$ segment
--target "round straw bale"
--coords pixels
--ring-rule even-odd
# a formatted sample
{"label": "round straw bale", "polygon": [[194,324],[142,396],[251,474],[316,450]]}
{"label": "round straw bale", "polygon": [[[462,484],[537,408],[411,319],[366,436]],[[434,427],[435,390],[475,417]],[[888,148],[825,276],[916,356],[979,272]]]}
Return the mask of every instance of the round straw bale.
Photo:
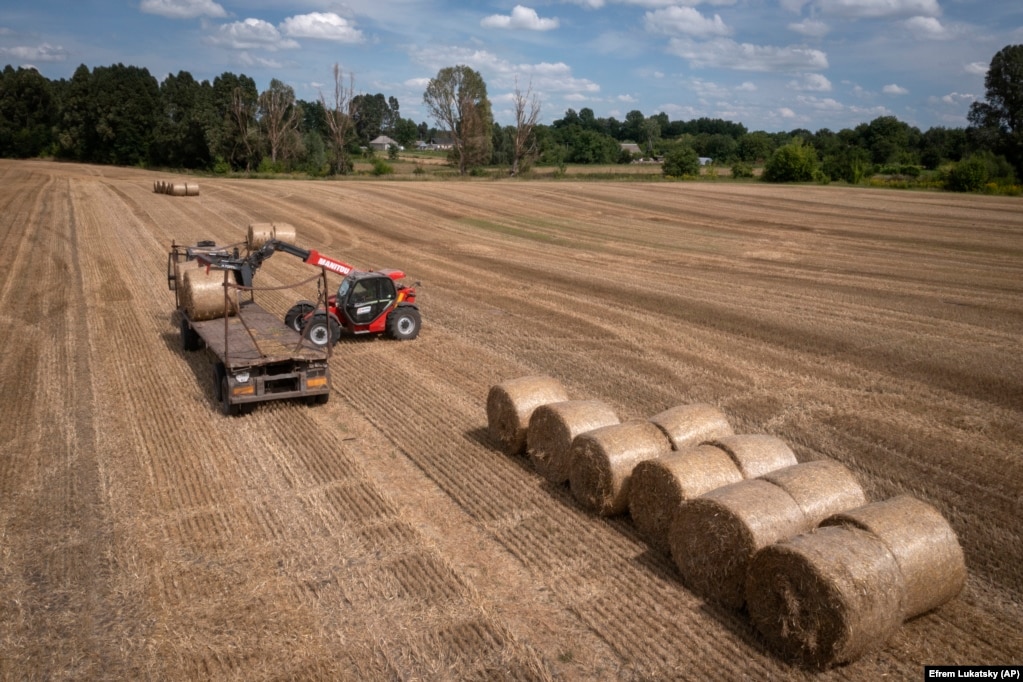
{"label": "round straw bale", "polygon": [[[224,317],[225,305],[224,272],[219,270],[208,270],[204,268],[188,269],[183,272],[183,304],[190,319],[197,321],[210,320]],[[237,300],[232,291],[228,294],[228,316],[237,313]]]}
{"label": "round straw bale", "polygon": [[902,495],[887,500],[869,504],[837,514],[825,520],[823,525],[853,526],[868,531],[878,537],[890,550],[899,566],[907,591],[904,619],[909,619],[938,607],[957,596],[965,585],[967,574],[963,552],[953,529],[940,512],[933,506],[909,495]]}
{"label": "round straw bale", "polygon": [[185,183],[186,196],[199,196],[199,187],[198,183],[190,182]]}
{"label": "round straw bale", "polygon": [[761,478],[777,485],[789,493],[800,507],[811,526],[815,526],[831,515],[866,504],[866,498],[860,483],[849,469],[840,463],[830,460],[819,460],[794,465],[766,473]]}
{"label": "round straw bale", "polygon": [[764,434],[726,436],[708,441],[709,443],[727,452],[733,459],[746,479],[757,478],[770,471],[797,464],[795,455],[786,443],[777,437]]}
{"label": "round straw bale", "polygon": [[677,406],[664,411],[650,418],[652,422],[662,429],[669,438],[674,450],[682,450],[716,438],[733,435],[734,432],[723,412],[712,405],[698,403]]}
{"label": "round straw bale", "polygon": [[641,462],[634,469],[630,483],[629,500],[629,511],[637,530],[653,548],[666,553],[670,551],[668,534],[672,520],[683,502],[729,484],[741,481],[742,475],[730,456],[720,449],[707,444],[670,453],[662,457]]}
{"label": "round straw bale", "polygon": [[602,427],[579,435],[573,440],[570,457],[571,464],[569,481],[573,495],[581,505],[601,516],[610,516],[623,513],[628,510],[633,470],[639,463],[671,453],[671,442],[661,429],[650,421],[636,420]]}
{"label": "round straw bale", "polygon": [[683,503],[678,510],[669,531],[669,543],[673,559],[686,586],[698,593],[732,607],[741,607],[744,601],[746,573],[749,562],[757,551],[766,546],[809,530],[804,514],[789,494],[775,484],[759,479],[750,479],[725,486]]}
{"label": "round straw bale", "polygon": [[750,563],[746,584],[746,600],[751,621],[771,647],[787,659],[818,668],[850,662],[883,645],[901,624],[906,589],[896,559],[881,540],[867,531],[852,527],[829,527],[819,529],[767,547],[758,552]]}
{"label": "round straw bale", "polygon": [[174,196],[186,196],[186,183],[174,183],[171,188],[170,193]]}
{"label": "round straw bale", "polygon": [[555,483],[563,483],[569,480],[571,464],[571,445],[576,436],[601,427],[620,423],[612,407],[598,400],[569,400],[539,406],[532,412],[527,429],[527,449],[534,468],[547,479]]}
{"label": "round straw bale", "polygon": [[268,241],[273,238],[273,223],[250,223],[248,227],[247,243],[249,250],[254,250],[258,249]]}
{"label": "round straw bale", "polygon": [[505,381],[490,388],[486,404],[489,434],[499,445],[506,454],[524,454],[526,447],[527,430],[530,418],[534,410],[541,405],[568,400],[568,395],[559,381],[547,376],[526,376]]}
{"label": "round straw bale", "polygon": [[276,239],[287,242],[294,242],[296,238],[296,230],[291,224],[285,223],[251,223],[248,228],[248,249],[253,250],[258,249],[271,239]]}

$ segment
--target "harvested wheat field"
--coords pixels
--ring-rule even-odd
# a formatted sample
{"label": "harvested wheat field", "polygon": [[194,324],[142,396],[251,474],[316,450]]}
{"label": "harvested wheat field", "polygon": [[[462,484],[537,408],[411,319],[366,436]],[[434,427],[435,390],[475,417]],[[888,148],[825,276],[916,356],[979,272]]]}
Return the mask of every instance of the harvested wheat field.
{"label": "harvested wheat field", "polygon": [[[1023,352],[1023,202],[1012,198],[761,184],[472,181],[279,181],[202,178],[202,195],[182,198],[152,192],[159,174],[138,170],[26,161],[0,161],[0,679],[438,680],[919,679],[924,665],[1023,662]],[[621,421],[645,419],[681,404],[704,403],[721,409],[736,434],[768,434],[786,441],[801,462],[830,458],[851,470],[872,502],[907,493],[935,507],[957,532],[969,573],[962,593],[941,607],[907,621],[879,648],[848,664],[812,670],[785,661],[761,638],[747,614],[703,599],[683,586],[669,554],[649,548],[627,514],[603,518],[580,507],[567,484],[546,481],[523,454],[509,454],[487,432],[486,402],[491,386],[522,376],[551,376],[571,399],[606,402]],[[367,268],[401,268],[417,282],[425,328],[417,340],[343,339],[332,356],[333,394],[325,406],[275,401],[235,419],[219,413],[208,355],[183,352],[165,275],[169,243],[241,242],[251,222],[293,224],[298,244]],[[315,285],[281,290],[316,273],[296,258],[278,253],[257,274],[262,305],[282,317],[295,299],[316,297]]]}

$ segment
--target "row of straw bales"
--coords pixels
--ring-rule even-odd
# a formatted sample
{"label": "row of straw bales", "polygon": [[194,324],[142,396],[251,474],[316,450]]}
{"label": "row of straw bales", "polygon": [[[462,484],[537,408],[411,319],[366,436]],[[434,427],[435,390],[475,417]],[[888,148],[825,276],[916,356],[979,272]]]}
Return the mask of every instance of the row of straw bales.
{"label": "row of straw bales", "polygon": [[629,513],[638,532],[655,550],[670,554],[684,585],[701,596],[736,609],[745,608],[764,640],[784,658],[816,669],[849,662],[884,645],[905,620],[935,609],[958,595],[966,581],[965,559],[953,529],[934,507],[909,495],[870,503],[855,475],[844,465],[828,460],[800,462],[783,440],[764,434],[735,434],[723,412],[707,404],[679,405],[645,420],[621,421],[613,409],[599,400],[572,400],[559,381],[547,376],[525,376],[491,386],[486,405],[489,434],[507,455],[527,455],[538,473],[553,483],[568,483],[576,501],[601,517]]}
{"label": "row of straw bales", "polygon": [[154,193],[160,193],[175,196],[199,196],[199,185],[195,182],[182,182],[154,181],[153,188]]}

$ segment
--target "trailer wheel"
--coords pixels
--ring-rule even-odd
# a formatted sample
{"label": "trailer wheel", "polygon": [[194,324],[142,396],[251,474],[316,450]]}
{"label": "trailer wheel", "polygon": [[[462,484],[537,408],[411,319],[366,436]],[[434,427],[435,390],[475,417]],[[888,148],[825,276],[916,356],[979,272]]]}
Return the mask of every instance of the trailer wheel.
{"label": "trailer wheel", "polygon": [[341,327],[338,321],[333,315],[326,315],[320,313],[313,316],[307,326],[307,329],[302,330],[304,335],[307,330],[309,340],[314,344],[321,347],[336,344],[340,338]]}
{"label": "trailer wheel", "polygon": [[410,340],[414,339],[418,336],[421,326],[421,317],[417,309],[409,306],[403,306],[395,309],[389,316],[387,320],[387,332],[390,337],[397,340]]}
{"label": "trailer wheel", "polygon": [[185,351],[194,351],[202,349],[203,340],[183,315],[180,317],[180,333],[182,342],[182,346]]}
{"label": "trailer wheel", "polygon": [[306,400],[308,405],[323,405],[329,403],[329,393],[325,393],[307,397]]}
{"label": "trailer wheel", "polygon": [[231,403],[228,379],[225,373],[220,382],[221,406],[223,414],[230,416],[236,416],[242,413],[240,405]]}
{"label": "trailer wheel", "polygon": [[298,302],[289,309],[285,316],[285,324],[297,332],[301,333],[305,324],[305,318],[307,314],[315,310],[316,305],[309,301],[302,300]]}

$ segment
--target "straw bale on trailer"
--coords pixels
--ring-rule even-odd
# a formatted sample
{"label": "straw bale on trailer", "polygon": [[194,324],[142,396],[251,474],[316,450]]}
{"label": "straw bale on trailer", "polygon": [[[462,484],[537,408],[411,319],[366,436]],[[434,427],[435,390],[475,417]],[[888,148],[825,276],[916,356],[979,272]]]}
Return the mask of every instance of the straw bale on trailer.
{"label": "straw bale on trailer", "polygon": [[541,405],[568,400],[567,392],[558,380],[548,376],[525,376],[505,381],[490,388],[486,405],[488,424],[488,430],[491,438],[497,442],[506,454],[523,454],[526,449],[529,420],[535,409]]}
{"label": "straw bale on trailer", "polygon": [[553,483],[563,483],[569,480],[571,463],[571,445],[576,436],[601,427],[619,423],[619,419],[611,407],[598,400],[570,400],[538,406],[530,417],[527,432],[527,450],[535,470]]}
{"label": "straw bale on trailer", "polygon": [[674,450],[683,450],[689,447],[698,445],[706,441],[735,434],[725,414],[716,407],[706,404],[697,403],[677,406],[664,411],[650,418],[652,422],[662,429],[671,441]]}
{"label": "straw bale on trailer", "polygon": [[899,567],[906,587],[905,618],[912,618],[938,607],[957,596],[964,587],[967,576],[964,555],[954,530],[940,512],[929,504],[907,494],[870,504],[833,515],[822,523],[826,526],[839,525],[860,528],[878,537],[892,553]]}
{"label": "straw bale on trailer", "polygon": [[637,531],[654,548],[665,553],[670,552],[668,535],[672,520],[683,502],[729,484],[741,481],[742,476],[737,466],[729,455],[719,448],[709,445],[703,445],[667,454],[659,458],[641,462],[634,468],[630,484],[629,511]]}
{"label": "straw bale on trailer", "polygon": [[296,238],[296,230],[291,224],[285,223],[251,223],[248,227],[247,243],[250,250],[255,250],[260,248],[268,241],[272,239],[288,242],[294,242]]}
{"label": "straw bale on trailer", "polygon": [[623,513],[628,510],[632,475],[635,468],[639,463],[671,453],[671,441],[659,427],[649,421],[635,420],[602,427],[578,435],[573,441],[571,448],[570,486],[574,497],[584,507],[602,516],[610,516]]}
{"label": "straw bale on trailer", "polygon": [[811,527],[819,524],[826,518],[836,513],[862,506],[867,502],[865,494],[859,482],[851,471],[840,463],[830,460],[819,460],[794,465],[766,473],[761,478],[777,485],[790,494],[806,516]]}
{"label": "straw bale on trailer", "polygon": [[685,583],[697,591],[732,606],[741,607],[745,598],[746,570],[755,553],[766,546],[811,530],[827,517],[862,504],[865,498],[859,483],[844,466],[826,462],[810,462],[791,466],[760,478],[735,483],[684,503],[678,510],[669,533],[672,555]]}
{"label": "straw bale on trailer", "polygon": [[748,609],[751,620],[768,644],[786,659],[817,668],[853,661],[870,651],[881,647],[902,623],[906,594],[903,576],[893,554],[879,537],[852,525],[823,527],[764,548],[751,561],[745,586]]}
{"label": "straw bale on trailer", "polygon": [[[223,317],[225,312],[225,300],[224,271],[201,268],[183,270],[182,303],[190,319],[197,321],[211,320]],[[233,315],[237,313],[237,299],[232,290],[228,290],[227,307],[227,315]]]}
{"label": "straw bale on trailer", "polygon": [[786,443],[777,437],[764,434],[729,435],[708,442],[713,445],[727,452],[733,459],[745,479],[757,478],[768,472],[796,464],[798,459]]}

